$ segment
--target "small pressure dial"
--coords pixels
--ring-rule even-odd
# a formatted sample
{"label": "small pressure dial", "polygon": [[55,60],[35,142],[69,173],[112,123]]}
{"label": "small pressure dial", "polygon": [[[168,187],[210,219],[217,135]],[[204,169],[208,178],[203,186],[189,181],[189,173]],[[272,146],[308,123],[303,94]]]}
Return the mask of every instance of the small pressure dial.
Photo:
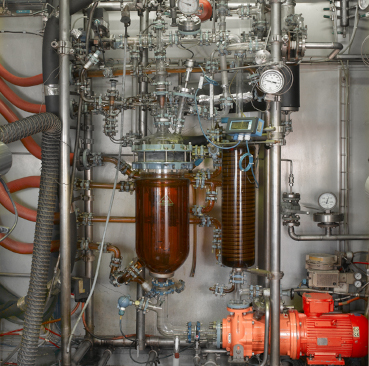
{"label": "small pressure dial", "polygon": [[178,8],[181,13],[187,15],[195,14],[198,10],[199,4],[198,0],[178,0]]}
{"label": "small pressure dial", "polygon": [[361,281],[358,281],[358,280],[354,282],[354,286],[357,288],[360,288],[362,285]]}
{"label": "small pressure dial", "polygon": [[360,272],[356,272],[354,275],[354,278],[357,280],[361,280],[362,278],[362,274]]}
{"label": "small pressure dial", "polygon": [[284,77],[282,73],[278,70],[274,69],[271,69],[264,71],[261,75],[259,82],[259,86],[261,90],[265,93],[270,94],[275,94],[282,90],[282,89],[284,85]]}
{"label": "small pressure dial", "polygon": [[358,5],[361,10],[366,10],[369,6],[369,0],[358,0]]}
{"label": "small pressure dial", "polygon": [[325,210],[329,210],[333,209],[336,205],[337,203],[337,199],[335,195],[333,193],[327,192],[328,193],[324,193],[319,196],[318,202],[321,208],[322,208]]}

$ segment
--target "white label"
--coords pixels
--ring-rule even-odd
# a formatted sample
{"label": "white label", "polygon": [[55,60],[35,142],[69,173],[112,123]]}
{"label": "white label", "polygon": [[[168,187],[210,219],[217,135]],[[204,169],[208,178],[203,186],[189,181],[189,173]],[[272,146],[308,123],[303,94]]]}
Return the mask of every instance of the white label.
{"label": "white label", "polygon": [[174,205],[172,201],[169,197],[170,196],[166,195],[160,200],[160,205],[163,206],[172,206]]}
{"label": "white label", "polygon": [[359,327],[353,327],[353,337],[358,338],[360,337],[360,331]]}

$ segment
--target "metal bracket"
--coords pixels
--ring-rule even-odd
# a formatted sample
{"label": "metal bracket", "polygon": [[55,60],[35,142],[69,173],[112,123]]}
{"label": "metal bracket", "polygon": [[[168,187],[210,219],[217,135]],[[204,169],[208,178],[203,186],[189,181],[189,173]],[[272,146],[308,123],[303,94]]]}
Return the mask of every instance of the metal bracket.
{"label": "metal bracket", "polygon": [[69,55],[73,55],[75,51],[74,50],[72,47],[72,43],[69,41],[62,41],[56,42],[58,41],[53,41],[52,43],[51,41],[51,46],[58,51],[59,54]]}

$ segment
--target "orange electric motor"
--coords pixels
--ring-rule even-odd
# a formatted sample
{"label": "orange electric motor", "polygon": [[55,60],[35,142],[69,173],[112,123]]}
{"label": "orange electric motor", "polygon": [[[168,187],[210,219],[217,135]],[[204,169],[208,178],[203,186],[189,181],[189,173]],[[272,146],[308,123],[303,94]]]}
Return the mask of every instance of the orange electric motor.
{"label": "orange electric motor", "polygon": [[[295,310],[290,310],[286,313],[280,315],[280,355],[297,359],[301,356],[307,356],[307,363],[311,365],[344,365],[343,357],[352,357],[357,358],[366,356],[368,352],[368,321],[364,316],[357,314],[344,314],[332,313],[334,309],[334,299],[328,294],[322,293],[303,294],[303,313],[299,313]],[[234,309],[228,308],[230,314],[223,322],[222,346],[228,350],[231,356],[236,352],[243,348],[243,357],[250,357],[264,352],[264,345],[265,322],[264,317],[259,321],[253,318],[252,307],[244,309]]]}

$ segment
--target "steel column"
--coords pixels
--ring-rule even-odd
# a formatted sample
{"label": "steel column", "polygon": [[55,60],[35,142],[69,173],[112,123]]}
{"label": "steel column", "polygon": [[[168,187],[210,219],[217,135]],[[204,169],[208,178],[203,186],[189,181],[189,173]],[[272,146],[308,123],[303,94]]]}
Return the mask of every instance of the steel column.
{"label": "steel column", "polygon": [[60,62],[60,73],[59,79],[60,91],[59,100],[60,118],[62,122],[60,169],[60,253],[61,285],[61,330],[62,340],[61,344],[62,354],[62,366],[68,366],[71,364],[71,355],[68,351],[68,343],[71,330],[70,302],[71,290],[71,248],[70,235],[71,231],[70,210],[70,161],[69,157],[70,151],[70,124],[69,101],[70,97],[69,84],[69,67],[70,21],[69,0],[60,0],[59,21],[59,37],[62,47],[59,48],[60,54],[59,58]]}
{"label": "steel column", "polygon": [[[270,253],[270,267],[271,271],[274,276],[270,281],[271,297],[270,296],[271,310],[271,351],[270,366],[279,366],[280,362],[280,280],[279,276],[280,270],[280,247],[281,225],[280,209],[281,195],[281,144],[276,144],[271,148],[270,155],[270,187],[271,191],[270,198],[270,228],[271,232]],[[281,60],[281,3],[277,0],[273,0],[271,3],[271,47],[273,61],[277,62]],[[271,103],[271,125],[276,128],[273,136],[276,140],[283,141],[283,134],[281,130],[281,105],[280,101],[276,100]]]}

